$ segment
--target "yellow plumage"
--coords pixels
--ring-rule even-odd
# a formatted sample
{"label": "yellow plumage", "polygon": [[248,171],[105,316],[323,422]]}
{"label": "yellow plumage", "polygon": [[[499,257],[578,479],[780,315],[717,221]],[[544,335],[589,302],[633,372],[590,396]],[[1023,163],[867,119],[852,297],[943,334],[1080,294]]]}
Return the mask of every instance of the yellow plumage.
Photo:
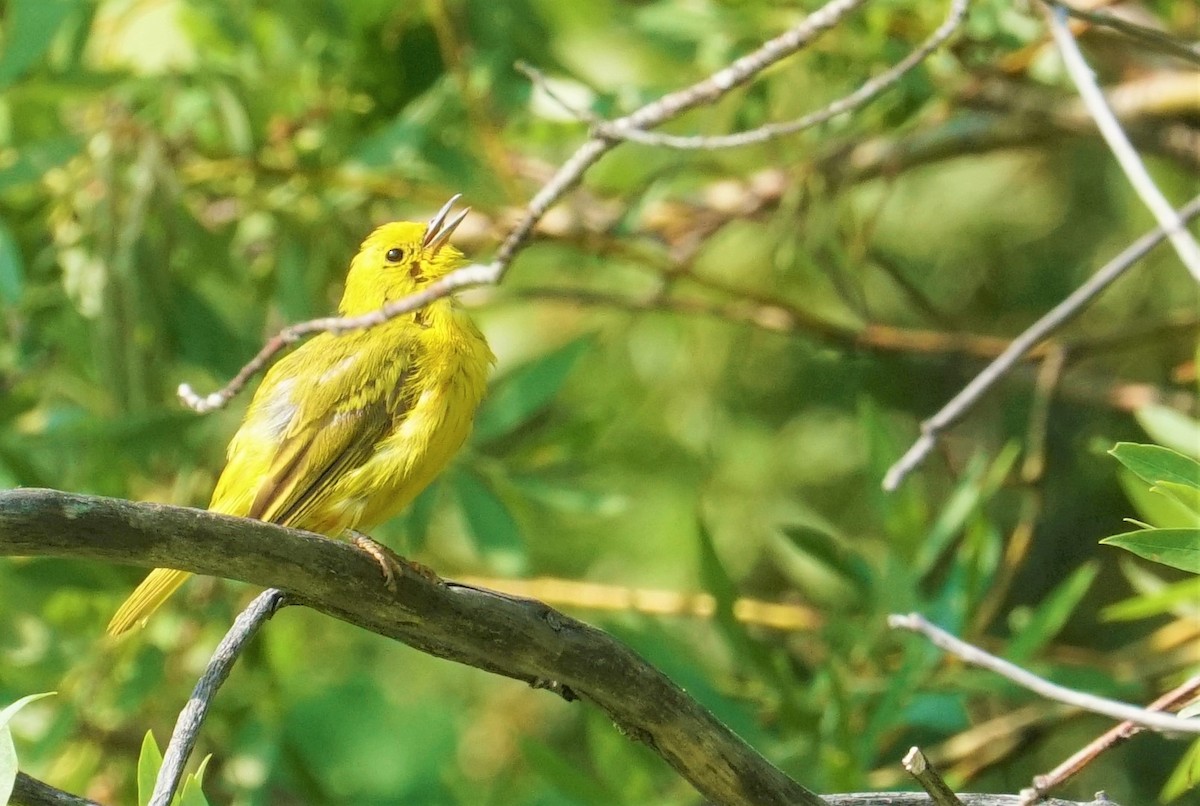
{"label": "yellow plumage", "polygon": [[[440,471],[467,438],[493,356],[479,330],[450,299],[445,299],[367,330],[317,336],[275,364],[265,377],[228,449],[226,465],[209,504],[212,511],[253,518],[335,536],[349,529],[369,529],[402,510]],[[364,242],[351,264],[339,312],[345,316],[364,314],[415,291],[462,264],[463,255],[446,242],[462,216],[445,223],[449,203],[428,225],[403,221],[378,227]],[[119,635],[146,619],[190,576],[187,572],[157,568],[141,583],[112,618],[107,632]]]}

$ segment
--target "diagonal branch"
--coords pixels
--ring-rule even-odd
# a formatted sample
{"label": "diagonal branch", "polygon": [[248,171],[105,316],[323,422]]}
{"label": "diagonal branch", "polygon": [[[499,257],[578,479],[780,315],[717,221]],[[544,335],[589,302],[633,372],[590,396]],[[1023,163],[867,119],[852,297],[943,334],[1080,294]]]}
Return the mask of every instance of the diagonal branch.
{"label": "diagonal branch", "polygon": [[1113,154],[1136,192],[1167,234],[1180,259],[1196,280],[1200,283],[1200,245],[1185,228],[1183,219],[1155,184],[1113,112],[1109,107],[1091,69],[1086,62],[1068,25],[1066,10],[1054,3],[1046,8],[1045,17],[1053,38],[1060,52],[1066,71],[1075,84],[1080,96]]}
{"label": "diagonal branch", "polygon": [[[1087,307],[1100,293],[1121,276],[1167,236],[1162,227],[1142,236],[1101,268],[1071,294],[1013,340],[1007,349],[993,361],[933,416],[921,424],[921,435],[901,458],[889,468],[885,475],[882,486],[887,491],[895,491],[907,475],[913,471],[933,449],[941,433],[959,420],[1006,374],[1031,350]],[[1185,223],[1200,214],[1200,197],[1196,197],[1177,212],[1178,219]]]}
{"label": "diagonal branch", "polygon": [[626,735],[644,742],[711,801],[728,804],[791,804],[822,806],[822,800],[775,768],[669,679],[626,646],[605,633],[534,600],[514,598],[483,589],[428,578],[402,566],[394,594],[387,591],[375,560],[346,543],[257,521],[214,514],[206,511],[33,489],[0,491],[0,555],[74,557],[149,567],[168,567],[281,589],[291,600],[428,653],[589,701],[607,713]]}
{"label": "diagonal branch", "polygon": [[258,596],[235,620],[234,624],[215,650],[206,670],[197,683],[187,704],[180,714],[162,762],[148,806],[170,806],[215,694],[228,676],[241,652],[260,627],[279,609],[287,604],[286,596],[276,589],[269,589]]}

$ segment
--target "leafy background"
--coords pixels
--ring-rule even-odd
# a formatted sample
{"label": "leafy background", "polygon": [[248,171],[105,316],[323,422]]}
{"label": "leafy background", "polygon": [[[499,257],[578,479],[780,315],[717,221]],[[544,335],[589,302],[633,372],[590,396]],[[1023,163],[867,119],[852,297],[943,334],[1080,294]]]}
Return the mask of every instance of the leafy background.
{"label": "leafy background", "polygon": [[[883,495],[878,482],[927,417],[995,350],[1152,223],[1090,127],[1063,121],[1074,99],[1037,19],[1001,0],[978,0],[961,35],[868,109],[801,135],[739,151],[682,153],[626,144],[604,160],[519,258],[503,288],[464,296],[501,359],[472,444],[412,509],[376,535],[447,576],[540,577],[717,596],[711,619],[561,605],[626,639],[789,773],[819,792],[906,786],[896,761],[914,742],[932,750],[949,779],[967,790],[1016,791],[1109,725],[1102,719],[1064,712],[884,628],[885,613],[912,609],[1060,682],[1143,703],[1197,667],[1197,589],[1152,599],[1183,576],[1101,546],[1141,494],[1106,453],[1118,440],[1180,441],[1195,401],[1196,289],[1168,248],[1157,251],[1063,334],[1069,361],[1051,402],[1032,365],[1013,374],[897,494]],[[247,397],[207,418],[180,409],[174,387],[216,388],[280,325],[330,311],[353,248],[375,223],[426,216],[456,191],[476,209],[458,242],[484,259],[518,209],[586,130],[512,67],[520,59],[543,70],[559,93],[601,115],[615,115],[704,76],[795,21],[812,3],[582,0],[267,3],[244,0],[12,0],[4,5],[0,84],[0,482],[204,506]],[[212,803],[697,803],[688,785],[590,709],[421,654],[298,609],[276,618],[232,673],[201,739]],[[14,559],[0,563],[0,704],[55,688],[12,721],[24,770],[107,803],[132,802],[144,732],[165,739],[211,649],[251,590],[198,579],[138,637],[114,647],[99,640],[106,619],[143,572],[79,562]],[[717,134],[799,115],[841,95],[897,60],[942,20],[943,4],[884,0],[870,4],[809,50],[671,130]],[[1197,97],[1144,103],[1130,126],[1165,194],[1179,202],[1197,187]],[[1148,804],[1161,795],[1185,745],[1146,735],[1105,757],[1062,794]],[[1195,78],[1194,65],[1093,30],[1083,40],[1104,82]],[[728,615],[735,595],[793,604],[809,626],[787,631],[744,626]],[[1197,30],[1195,4],[1160,0],[1135,5],[1141,20],[1177,33]]]}

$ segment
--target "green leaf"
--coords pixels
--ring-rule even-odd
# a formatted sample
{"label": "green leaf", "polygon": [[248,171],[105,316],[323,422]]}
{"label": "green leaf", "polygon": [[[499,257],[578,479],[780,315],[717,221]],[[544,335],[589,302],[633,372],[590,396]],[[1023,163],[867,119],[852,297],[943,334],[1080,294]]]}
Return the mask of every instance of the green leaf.
{"label": "green leaf", "polygon": [[521,754],[530,768],[569,802],[597,806],[622,802],[622,798],[589,772],[564,757],[560,751],[541,741],[531,738],[525,738],[520,741]]}
{"label": "green leaf", "polygon": [[1147,618],[1171,613],[1181,617],[1200,618],[1200,577],[1191,578],[1175,583],[1167,583],[1131,558],[1122,558],[1121,569],[1135,591],[1136,595],[1106,607],[1101,611],[1102,619],[1123,621]]}
{"label": "green leaf", "polygon": [[208,764],[212,757],[211,753],[203,759],[195,772],[185,776],[180,793],[174,806],[210,806],[209,802],[203,793],[202,788],[203,777]]}
{"label": "green leaf", "polygon": [[869,592],[873,585],[873,576],[870,566],[864,558],[844,542],[838,539],[828,532],[804,526],[784,526],[781,531],[797,549],[863,593]]}
{"label": "green leaf", "polygon": [[1197,524],[1196,516],[1175,498],[1155,489],[1165,482],[1160,482],[1151,487],[1147,487],[1145,482],[1126,468],[1120,468],[1118,475],[1118,481],[1140,518],[1155,528],[1186,528]]}
{"label": "green leaf", "polygon": [[452,475],[448,473],[447,475],[436,479],[417,496],[409,506],[403,517],[404,528],[407,539],[407,549],[415,552],[424,546],[439,500],[439,493],[442,479]]}
{"label": "green leaf", "polygon": [[518,524],[507,506],[480,477],[470,472],[462,472],[455,476],[454,483],[464,516],[480,550],[499,573],[514,575],[522,573],[526,565],[525,549]]}
{"label": "green leaf", "polygon": [[705,589],[715,600],[714,619],[734,645],[741,649],[748,639],[744,625],[737,621],[734,610],[737,594],[736,584],[727,572],[718,554],[710,532],[701,519],[698,525],[700,576],[701,582]]}
{"label": "green leaf", "polygon": [[153,793],[157,777],[163,761],[163,756],[153,736],[152,731],[147,731],[143,740],[137,766],[138,800],[139,806],[147,806]]}
{"label": "green leaf", "polygon": [[1115,535],[1101,540],[1102,544],[1118,546],[1146,559],[1194,573],[1200,573],[1200,528],[1194,529],[1149,529]]}
{"label": "green leaf", "polygon": [[1109,452],[1133,472],[1145,481],[1154,484],[1163,481],[1170,481],[1200,489],[1200,463],[1180,453],[1161,446],[1122,442],[1118,444]]}
{"label": "green leaf", "polygon": [[50,45],[54,35],[65,20],[79,5],[79,0],[12,0],[8,4],[5,20],[4,52],[0,57],[0,89],[7,87],[18,78],[43,55]]}
{"label": "green leaf", "polygon": [[1200,489],[1187,485],[1169,481],[1162,481],[1155,484],[1150,490],[1167,496],[1177,502],[1195,516],[1195,520],[1200,526]]}
{"label": "green leaf", "polygon": [[578,359],[593,344],[594,336],[586,335],[570,342],[558,349],[513,370],[497,382],[484,402],[476,418],[475,436],[478,441],[492,440],[510,433],[527,422],[544,408],[559,391]]}
{"label": "green leaf", "polygon": [[22,255],[18,244],[7,226],[0,220],[0,302],[15,304],[20,301],[22,295],[24,280],[24,267]]}
{"label": "green leaf", "polygon": [[16,185],[38,182],[48,170],[65,162],[80,151],[83,142],[75,136],[60,136],[25,144],[16,154],[16,160],[11,162],[3,162],[0,168],[0,190]]}
{"label": "green leaf", "polygon": [[916,566],[921,576],[928,573],[950,544],[964,529],[969,519],[977,513],[982,504],[991,498],[1004,482],[1020,454],[1019,444],[1009,443],[997,456],[989,467],[983,456],[976,456],[969,463],[960,482],[939,514],[920,548],[916,561]]}
{"label": "green leaf", "polygon": [[1100,567],[1097,562],[1088,562],[1078,568],[1063,582],[1058,586],[1033,610],[1032,614],[1016,633],[1010,642],[1005,653],[1007,659],[1019,663],[1031,657],[1057,635],[1069,620],[1095,580]]}
{"label": "green leaf", "polygon": [[51,696],[57,692],[47,692],[36,694],[28,695],[12,703],[0,711],[0,803],[8,803],[10,797],[13,790],[18,768],[16,751],[9,726],[12,717],[23,708],[34,701]]}
{"label": "green leaf", "polygon": [[1200,421],[1190,417],[1171,407],[1156,404],[1142,407],[1135,412],[1135,418],[1156,443],[1194,458],[1200,459]]}
{"label": "green leaf", "polygon": [[1178,765],[1172,773],[1159,796],[1160,802],[1167,803],[1176,799],[1195,787],[1200,778],[1200,738],[1191,744],[1185,752]]}

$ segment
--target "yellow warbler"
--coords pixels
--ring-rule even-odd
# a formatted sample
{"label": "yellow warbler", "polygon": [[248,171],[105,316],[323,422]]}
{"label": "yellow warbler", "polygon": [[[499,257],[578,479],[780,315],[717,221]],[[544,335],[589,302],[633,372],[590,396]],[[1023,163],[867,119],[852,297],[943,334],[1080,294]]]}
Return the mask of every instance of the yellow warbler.
{"label": "yellow warbler", "polygon": [[[422,309],[368,329],[316,336],[280,361],[267,373],[227,451],[227,462],[209,506],[211,511],[257,519],[335,536],[352,529],[372,527],[404,508],[441,470],[467,437],[494,357],[480,331],[450,299],[440,299]],[[463,263],[463,255],[447,241],[466,213],[446,221],[456,196],[428,223],[392,222],[371,232],[352,261],[339,311],[342,316],[362,315],[422,288]],[[116,636],[143,621],[189,577],[187,572],[157,568],[140,584],[112,618],[107,631]]]}

